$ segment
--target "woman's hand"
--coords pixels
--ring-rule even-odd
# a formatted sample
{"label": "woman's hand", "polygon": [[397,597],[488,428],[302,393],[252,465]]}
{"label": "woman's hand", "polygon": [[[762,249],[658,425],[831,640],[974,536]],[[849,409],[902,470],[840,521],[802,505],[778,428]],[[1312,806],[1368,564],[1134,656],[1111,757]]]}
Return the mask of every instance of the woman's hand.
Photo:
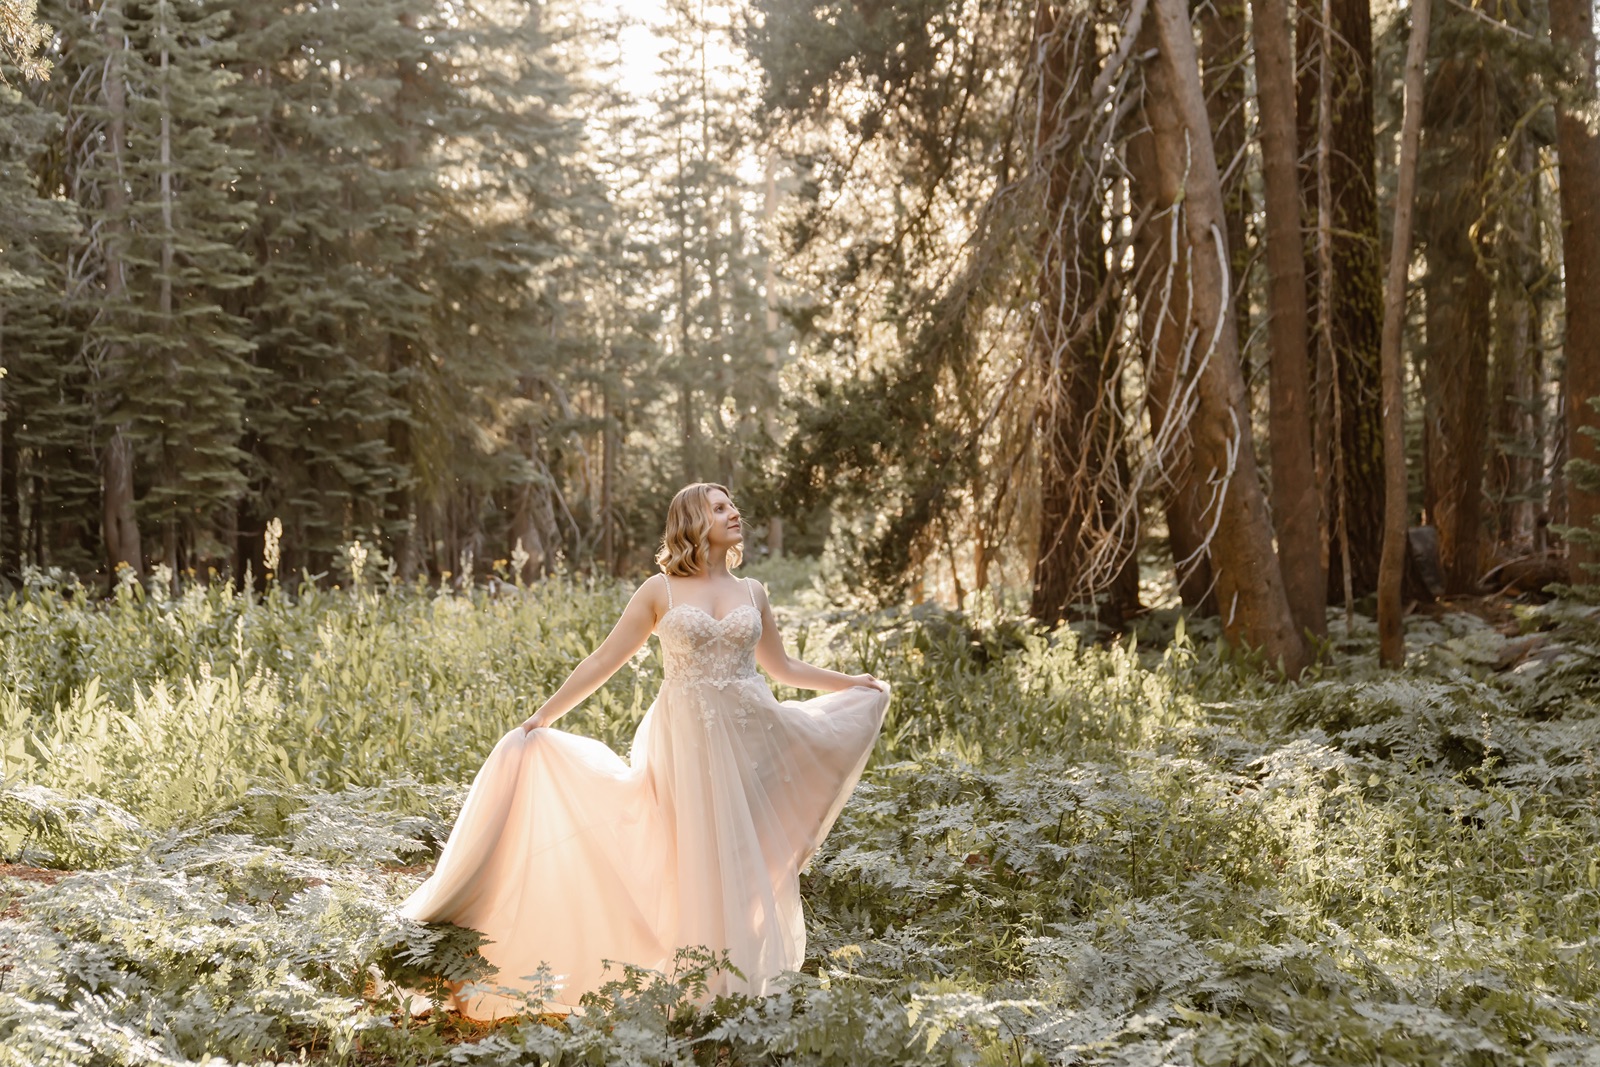
{"label": "woman's hand", "polygon": [[520,725],[526,734],[535,729],[545,728],[549,725],[541,717],[542,713],[537,712]]}
{"label": "woman's hand", "polygon": [[848,676],[852,685],[875,688],[883,692],[889,692],[888,684],[868,673]]}

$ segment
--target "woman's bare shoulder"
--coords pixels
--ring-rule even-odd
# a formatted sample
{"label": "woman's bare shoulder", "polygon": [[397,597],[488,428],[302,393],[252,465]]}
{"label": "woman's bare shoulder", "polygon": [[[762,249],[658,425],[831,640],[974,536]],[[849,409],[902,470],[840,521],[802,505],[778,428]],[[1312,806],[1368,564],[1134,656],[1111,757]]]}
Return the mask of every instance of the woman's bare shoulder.
{"label": "woman's bare shoulder", "polygon": [[665,575],[661,571],[651,575],[640,582],[629,602],[641,600],[653,606],[659,605],[664,607],[667,600],[667,588]]}

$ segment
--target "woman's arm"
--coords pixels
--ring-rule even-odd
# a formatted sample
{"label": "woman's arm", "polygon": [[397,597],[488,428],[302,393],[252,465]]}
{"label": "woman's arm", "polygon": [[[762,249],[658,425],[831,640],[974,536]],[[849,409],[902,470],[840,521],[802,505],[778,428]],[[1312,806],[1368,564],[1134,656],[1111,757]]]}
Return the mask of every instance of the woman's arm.
{"label": "woman's arm", "polygon": [[549,726],[591,694],[616,672],[648,639],[658,619],[658,600],[662,579],[657,574],[643,582],[633,595],[618,621],[603,642],[573,670],[564,682],[522,726],[525,731]]}
{"label": "woman's arm", "polygon": [[753,583],[763,624],[762,631],[756,650],[757,663],[779,684],[801,689],[833,692],[855,686],[883,687],[881,682],[869,674],[848,675],[814,665],[790,656],[787,652],[767,598],[765,588],[758,583]]}

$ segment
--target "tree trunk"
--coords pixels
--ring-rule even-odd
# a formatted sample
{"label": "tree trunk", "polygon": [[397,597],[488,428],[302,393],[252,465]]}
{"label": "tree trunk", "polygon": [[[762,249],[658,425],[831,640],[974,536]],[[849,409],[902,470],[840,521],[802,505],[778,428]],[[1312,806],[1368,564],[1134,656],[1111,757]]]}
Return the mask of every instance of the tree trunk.
{"label": "tree trunk", "polygon": [[615,504],[618,442],[617,426],[618,420],[613,398],[616,384],[612,376],[615,352],[609,342],[605,350],[605,365],[602,370],[601,470],[599,515],[600,531],[600,556],[606,573],[614,576],[619,575]]}
{"label": "tree trunk", "polygon": [[[1577,108],[1570,105],[1557,108],[1557,136],[1565,277],[1566,438],[1569,460],[1600,464],[1600,442],[1592,434],[1600,428],[1600,413],[1587,402],[1600,394],[1600,305],[1593,296],[1600,291],[1600,142]],[[1551,35],[1557,47],[1567,51],[1576,68],[1575,87],[1582,101],[1594,101],[1596,49],[1592,0],[1550,0]],[[1567,523],[1594,531],[1600,516],[1600,492],[1585,490],[1575,485],[1566,478]],[[1573,581],[1594,580],[1583,568],[1600,565],[1600,545],[1568,542],[1568,554]]]}
{"label": "tree trunk", "polygon": [[[108,315],[115,321],[121,318],[121,308],[127,293],[123,244],[127,204],[122,178],[126,143],[126,88],[118,59],[124,43],[116,27],[108,25],[103,38],[113,57],[103,81],[108,110],[107,147],[116,174],[104,184],[104,204],[106,215],[102,245],[105,268],[105,300]],[[141,541],[134,510],[134,453],[123,424],[115,424],[100,457],[103,503],[103,537],[110,581],[115,582],[118,565],[126,562],[138,576],[144,573]],[[113,341],[106,346],[105,362],[115,376],[126,364],[126,352],[120,341]]]}
{"label": "tree trunk", "polygon": [[1383,533],[1372,517],[1381,514],[1384,496],[1380,361],[1383,285],[1377,213],[1370,0],[1300,0],[1298,112],[1299,139],[1307,161],[1301,181],[1308,211],[1317,221],[1317,238],[1307,262],[1307,289],[1312,298],[1310,331],[1313,405],[1314,459],[1322,495],[1324,549],[1330,597],[1362,596],[1375,590]]}
{"label": "tree trunk", "polygon": [[[1113,305],[1108,300],[1097,310],[1090,310],[1107,273],[1100,202],[1092,196],[1079,140],[1064,129],[1070,114],[1080,106],[1092,80],[1098,52],[1081,27],[1068,28],[1067,22],[1081,17],[1049,4],[1039,5],[1035,31],[1041,65],[1036,150],[1048,159],[1043,217],[1058,222],[1043,236],[1038,279],[1040,310],[1031,344],[1041,390],[1039,403],[1041,488],[1039,537],[1034,569],[1031,615],[1048,623],[1082,613],[1079,604],[1091,593],[1096,599],[1093,617],[1114,631],[1122,630],[1127,615],[1138,607],[1135,553],[1120,549],[1114,574],[1096,575],[1096,540],[1114,517],[1115,502],[1096,490],[1105,469],[1110,466],[1126,484],[1119,418],[1105,407],[1117,391],[1111,382],[1116,362],[1107,356],[1115,326]],[[1095,319],[1083,328],[1086,313]]]}
{"label": "tree trunk", "polygon": [[[424,559],[418,525],[418,513],[426,505],[420,504],[414,470],[411,426],[406,415],[389,419],[384,434],[390,458],[402,472],[400,483],[390,486],[384,509],[385,526],[397,533],[391,547],[396,563],[396,574],[399,581],[406,584],[413,581],[423,566]],[[401,386],[405,410],[415,410],[408,395],[410,386]]]}
{"label": "tree trunk", "polygon": [[556,516],[552,487],[555,481],[535,430],[529,427],[525,441],[526,457],[538,474],[534,479],[518,488],[513,518],[513,539],[520,538],[530,557],[522,572],[523,581],[532,583],[538,577],[555,572],[562,545],[560,526]]}
{"label": "tree trunk", "polygon": [[[391,328],[382,347],[383,370],[396,389],[396,407],[402,414],[391,416],[381,430],[390,461],[398,469],[398,476],[378,505],[386,536],[393,538],[389,546],[400,582],[412,582],[423,561],[416,528],[419,513],[429,506],[430,487],[419,486],[411,418],[421,407],[414,397],[412,374],[425,358],[414,338]],[[415,14],[404,10],[397,16],[406,53],[393,63],[398,89],[392,100],[392,121],[399,132],[391,146],[394,176],[405,176],[423,156],[422,127],[416,118],[426,99],[426,90],[417,68],[418,55],[412,51],[423,46]],[[414,263],[417,245],[415,226],[403,229],[401,239],[408,261]],[[408,193],[404,205],[421,218],[423,211]],[[395,280],[410,287],[411,277],[400,277]],[[346,541],[354,535],[348,530],[341,535]],[[449,493],[438,493],[439,497],[448,501]]]}
{"label": "tree trunk", "polygon": [[684,485],[696,481],[699,462],[698,425],[689,368],[686,357],[682,369],[679,400],[680,448],[680,482]]}
{"label": "tree trunk", "polygon": [[1269,291],[1271,485],[1274,523],[1286,594],[1297,628],[1320,636],[1326,634],[1327,576],[1323,567],[1321,517],[1311,438],[1309,331],[1301,202],[1296,170],[1298,155],[1294,108],[1294,62],[1286,0],[1254,0],[1258,102],[1261,130]]}
{"label": "tree trunk", "polygon": [[707,303],[706,314],[715,338],[711,350],[713,400],[709,406],[714,438],[710,449],[715,458],[715,478],[735,493],[739,487],[735,458],[738,452],[737,413],[732,424],[725,418],[725,405],[732,391],[729,337],[729,310],[725,305],[721,279],[728,269],[727,245],[737,246],[742,243],[738,209],[730,210],[725,202],[716,206],[727,213],[727,220],[733,232],[726,243],[720,237],[723,221],[714,210],[708,229],[706,255]]}
{"label": "tree trunk", "polygon": [[[173,211],[171,109],[167,82],[170,67],[169,30],[166,20],[167,9],[165,0],[158,0],[157,7],[161,45],[159,54],[160,86],[158,94],[160,113],[160,188],[162,221],[161,272],[158,287],[158,304],[162,331],[170,333],[173,329],[174,216]],[[178,501],[170,498],[162,502],[167,512],[162,528],[163,538],[163,557],[170,572],[169,593],[177,595],[183,583],[178,554]],[[177,427],[167,427],[162,444],[162,479],[168,494],[175,494],[179,476],[172,436]],[[177,392],[179,372],[176,352],[169,341],[166,348],[165,371],[169,389]]]}
{"label": "tree trunk", "polygon": [[[769,254],[764,258],[763,269],[764,331],[766,339],[765,351],[770,397],[775,398],[782,396],[781,378],[782,358],[777,343],[779,320],[776,296],[777,278],[773,256]],[[763,218],[768,226],[775,225],[778,203],[774,155],[769,151],[764,166]],[[777,559],[784,555],[784,521],[781,515],[774,514],[767,520],[766,541],[769,558]],[[777,407],[774,403],[767,405],[762,413],[763,425],[771,448],[777,447],[781,424]]]}
{"label": "tree trunk", "polygon": [[1385,496],[1382,551],[1377,601],[1381,664],[1399,668],[1405,663],[1401,595],[1409,517],[1404,439],[1404,372],[1401,349],[1411,251],[1410,246],[1422,112],[1422,96],[1430,14],[1430,0],[1412,0],[1412,25],[1404,77],[1404,105],[1393,235],[1386,287],[1381,357],[1383,370],[1382,397],[1385,467]]}
{"label": "tree trunk", "polygon": [[24,555],[34,566],[41,567],[45,566],[45,543],[42,499],[44,494],[44,479],[39,473],[31,473],[29,488],[30,504],[29,510],[30,520],[26,531],[29,543]]}
{"label": "tree trunk", "polygon": [[[234,558],[233,562],[234,582],[241,592],[265,593],[267,586],[267,576],[264,556],[266,519],[260,509],[261,497],[256,486],[252,490],[241,495],[234,508],[233,531]],[[251,584],[248,590],[244,584],[247,569],[250,573]]]}
{"label": "tree trunk", "polygon": [[143,573],[139,529],[134,519],[133,462],[131,446],[121,426],[113,427],[110,440],[103,451],[101,469],[104,512],[104,536],[110,575],[114,578],[119,565],[126,562],[138,575]]}
{"label": "tree trunk", "polygon": [[[1492,442],[1488,479],[1496,540],[1504,553],[1523,554],[1531,548],[1538,506],[1535,497],[1541,473],[1533,460],[1542,445],[1534,429],[1534,414],[1539,403],[1541,368],[1532,297],[1528,286],[1538,273],[1538,223],[1533,182],[1521,182],[1504,196],[1496,290],[1490,390]],[[1537,153],[1525,130],[1514,132],[1507,150],[1517,175],[1538,174]]]}
{"label": "tree trunk", "polygon": [[[1245,0],[1206,0],[1198,8],[1203,84],[1221,182],[1232,285],[1235,296],[1246,290],[1250,255],[1247,245],[1248,190],[1245,155],[1246,35]],[[1235,321],[1241,353],[1248,324],[1244,322],[1244,306],[1235,299]]]}
{"label": "tree trunk", "polygon": [[[1481,566],[1482,492],[1488,417],[1487,374],[1494,283],[1485,265],[1489,257],[1482,191],[1497,139],[1496,108],[1489,66],[1493,62],[1481,45],[1466,51],[1452,47],[1440,55],[1426,83],[1418,214],[1428,264],[1425,279],[1427,340],[1423,361],[1425,463],[1425,505],[1428,521],[1438,528],[1441,570],[1447,594],[1476,592]],[[1445,6],[1434,26],[1434,34],[1453,21],[1472,18],[1472,13]]]}
{"label": "tree trunk", "polygon": [[698,420],[695,406],[694,383],[698,376],[694,363],[690,258],[692,231],[689,216],[689,196],[684,134],[681,125],[676,134],[676,169],[679,232],[678,237],[678,277],[677,308],[679,333],[678,372],[679,378],[680,482],[685,485],[696,481],[701,463]]}
{"label": "tree trunk", "polygon": [[14,582],[20,580],[22,557],[21,501],[20,468],[16,436],[17,417],[12,414],[6,379],[7,361],[5,346],[4,308],[0,306],[0,581]]}
{"label": "tree trunk", "polygon": [[1230,301],[1222,197],[1188,14],[1183,0],[1155,0],[1143,31],[1159,53],[1149,68],[1150,88],[1145,97],[1155,137],[1164,203],[1181,202],[1194,291],[1189,328],[1196,332],[1206,361],[1198,379],[1198,406],[1191,424],[1195,461],[1201,471],[1222,484],[1208,509],[1216,527],[1211,546],[1224,631],[1230,641],[1254,646],[1294,678],[1308,665],[1308,649],[1289,612],[1264,497],[1260,489]]}
{"label": "tree trunk", "polygon": [[[1193,460],[1191,440],[1181,425],[1184,413],[1173,411],[1180,367],[1185,359],[1189,305],[1188,257],[1180,252],[1175,260],[1171,254],[1171,227],[1182,222],[1166,215],[1143,226],[1134,239],[1139,278],[1143,280],[1139,311],[1140,349],[1144,365],[1146,406],[1154,438],[1166,444],[1164,508],[1179,594],[1186,609],[1198,615],[1217,616],[1213,569],[1206,544],[1205,487]],[[1161,182],[1152,133],[1142,130],[1128,139],[1126,153],[1134,200],[1140,211],[1161,201]],[[1168,425],[1175,417],[1180,423]]]}

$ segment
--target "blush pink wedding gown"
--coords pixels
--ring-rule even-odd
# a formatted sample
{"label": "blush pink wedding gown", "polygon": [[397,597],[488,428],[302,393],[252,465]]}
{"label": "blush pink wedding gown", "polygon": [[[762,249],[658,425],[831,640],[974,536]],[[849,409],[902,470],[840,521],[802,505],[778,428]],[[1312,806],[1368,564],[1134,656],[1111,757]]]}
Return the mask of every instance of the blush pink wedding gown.
{"label": "blush pink wedding gown", "polygon": [[[862,773],[884,719],[890,694],[862,685],[804,700],[778,701],[756,668],[754,651],[763,625],[754,597],[719,619],[691,604],[672,605],[668,581],[669,608],[656,627],[664,658],[664,685],[638,726],[627,763],[602,743],[555,729],[513,729],[498,742],[477,774],[434,872],[402,905],[401,914],[418,921],[451,923],[483,932],[491,941],[481,952],[499,971],[483,984],[537,990],[527,977],[546,962],[560,983],[544,1003],[545,1011],[573,1010],[584,993],[621,974],[607,959],[670,972],[678,947],[723,949],[745,978],[715,971],[710,993],[765,993],[775,975],[800,966],[807,945],[797,875],[826,835]],[[490,1019],[527,1010],[524,998],[479,991],[456,1005],[472,1019]]]}

